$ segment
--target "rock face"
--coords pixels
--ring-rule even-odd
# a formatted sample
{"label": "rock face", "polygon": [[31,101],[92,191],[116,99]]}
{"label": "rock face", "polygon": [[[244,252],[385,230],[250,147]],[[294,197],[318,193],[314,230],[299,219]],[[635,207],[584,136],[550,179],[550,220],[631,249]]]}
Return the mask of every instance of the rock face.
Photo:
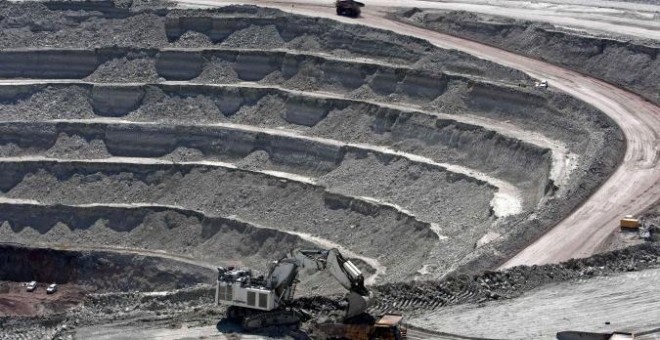
{"label": "rock face", "polygon": [[193,286],[201,283],[208,284],[215,278],[215,270],[194,266],[188,266],[171,259],[98,251],[71,251],[24,247],[12,245],[0,245],[0,260],[4,264],[0,270],[0,281],[11,281],[24,282],[35,281],[43,283],[74,284],[86,286],[90,291],[115,291],[120,290],[129,291],[138,290],[143,291],[166,290],[178,289]]}
{"label": "rock face", "polygon": [[3,52],[0,56],[0,66],[2,70],[1,77],[7,78],[81,78],[90,74],[98,65],[98,60],[96,54],[92,51],[79,51],[72,50],[68,51],[33,51],[29,53],[14,51],[9,51]]}
{"label": "rock face", "polygon": [[494,16],[463,12],[440,12],[412,10],[398,13],[397,17],[401,20],[437,30],[446,33],[479,41],[521,54],[537,58],[585,73],[617,85],[639,94],[656,104],[660,104],[660,44],[656,42],[639,42],[595,37],[567,31],[548,24],[542,24]]}
{"label": "rock face", "polygon": [[90,101],[95,113],[101,116],[113,117],[124,116],[133,111],[139,107],[145,94],[143,89],[134,87],[114,86],[107,86],[99,85],[92,88]]}

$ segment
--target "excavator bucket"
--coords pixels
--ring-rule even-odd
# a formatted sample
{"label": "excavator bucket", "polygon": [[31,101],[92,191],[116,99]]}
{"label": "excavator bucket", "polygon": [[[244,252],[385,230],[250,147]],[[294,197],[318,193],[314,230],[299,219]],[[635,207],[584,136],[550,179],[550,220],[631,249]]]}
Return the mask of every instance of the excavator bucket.
{"label": "excavator bucket", "polygon": [[371,296],[363,296],[355,292],[351,292],[348,296],[348,306],[345,318],[347,319],[361,314],[366,312],[366,310],[370,307],[371,303]]}

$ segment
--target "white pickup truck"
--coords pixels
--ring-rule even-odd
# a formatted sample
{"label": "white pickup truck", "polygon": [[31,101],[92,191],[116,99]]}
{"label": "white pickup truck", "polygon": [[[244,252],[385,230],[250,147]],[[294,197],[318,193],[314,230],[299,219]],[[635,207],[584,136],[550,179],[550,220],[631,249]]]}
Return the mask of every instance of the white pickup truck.
{"label": "white pickup truck", "polygon": [[28,292],[32,292],[36,290],[37,286],[37,282],[36,281],[32,281],[26,284],[26,291]]}
{"label": "white pickup truck", "polygon": [[55,294],[53,293],[57,292],[57,284],[53,283],[49,285],[46,290],[47,294]]}
{"label": "white pickup truck", "polygon": [[547,80],[541,80],[543,81],[539,81],[535,82],[535,87],[540,88],[546,88],[548,87],[548,83]]}

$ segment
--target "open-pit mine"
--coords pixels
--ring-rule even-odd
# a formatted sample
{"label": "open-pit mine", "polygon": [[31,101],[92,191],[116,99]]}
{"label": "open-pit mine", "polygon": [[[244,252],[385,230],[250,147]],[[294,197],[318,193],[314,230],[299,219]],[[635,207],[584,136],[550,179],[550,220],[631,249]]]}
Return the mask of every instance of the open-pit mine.
{"label": "open-pit mine", "polygon": [[[296,8],[285,3],[283,10],[236,5],[207,9],[158,2],[96,1],[0,2],[0,339],[164,339],[257,336],[316,338],[309,325],[343,307],[343,288],[323,272],[301,272],[294,302],[314,315],[298,329],[276,327],[249,336],[223,321],[225,310],[215,302],[217,267],[252,268],[261,272],[294,249],[337,249],[361,270],[372,296],[369,314],[404,313],[408,338],[508,338],[552,338],[567,325],[552,323],[541,330],[507,329],[501,313],[513,313],[501,301],[511,299],[527,310],[538,294],[554,294],[574,281],[577,291],[616,284],[625,279],[585,278],[660,267],[660,246],[649,241],[621,250],[603,237],[591,253],[568,253],[539,263],[553,263],[573,257],[587,257],[563,263],[494,271],[570,215],[602,187],[626,159],[628,131],[606,109],[549,82],[549,87],[535,86],[535,74],[452,48],[440,48],[429,39],[378,28],[376,19],[366,26],[357,25],[373,16],[367,3],[361,18],[335,20],[295,14]],[[483,312],[501,318],[471,330],[470,324],[480,324],[479,306],[487,305]],[[47,296],[45,286],[57,282],[60,291]],[[35,292],[26,292],[23,282],[39,282]],[[628,327],[649,328],[653,322],[628,323]],[[335,14],[330,2],[317,10]],[[589,257],[607,249],[615,252]]]}

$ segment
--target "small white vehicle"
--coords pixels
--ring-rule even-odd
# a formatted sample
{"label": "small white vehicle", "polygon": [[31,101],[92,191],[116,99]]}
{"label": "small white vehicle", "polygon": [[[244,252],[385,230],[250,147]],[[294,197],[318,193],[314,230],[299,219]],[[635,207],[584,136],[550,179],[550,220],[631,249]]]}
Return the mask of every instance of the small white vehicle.
{"label": "small white vehicle", "polygon": [[49,285],[46,290],[47,294],[52,294],[56,292],[57,292],[57,284],[53,283]]}
{"label": "small white vehicle", "polygon": [[27,283],[26,287],[26,291],[28,292],[32,292],[36,290],[37,286],[37,282],[35,281],[30,281],[32,282]]}
{"label": "small white vehicle", "polygon": [[535,83],[535,87],[546,88],[548,87],[548,83],[547,80],[543,80],[539,82],[537,82]]}

